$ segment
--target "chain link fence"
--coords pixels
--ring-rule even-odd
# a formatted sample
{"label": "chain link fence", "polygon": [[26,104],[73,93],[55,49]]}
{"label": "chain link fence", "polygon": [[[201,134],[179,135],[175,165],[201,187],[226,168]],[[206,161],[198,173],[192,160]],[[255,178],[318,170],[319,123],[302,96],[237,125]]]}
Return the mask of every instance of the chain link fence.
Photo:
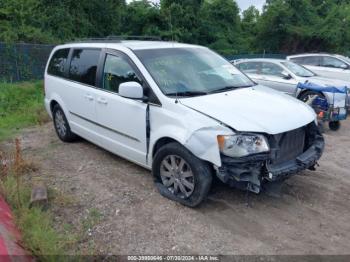
{"label": "chain link fence", "polygon": [[253,53],[255,54],[249,53],[242,53],[244,54],[239,54],[230,56],[226,56],[226,57],[229,61],[233,60],[244,59],[264,58],[279,59],[286,59],[287,55],[283,54],[264,53]]}
{"label": "chain link fence", "polygon": [[4,43],[0,43],[0,82],[14,82],[31,80],[36,79],[42,79],[44,72],[47,60],[54,45],[28,44],[22,43],[10,44]]}

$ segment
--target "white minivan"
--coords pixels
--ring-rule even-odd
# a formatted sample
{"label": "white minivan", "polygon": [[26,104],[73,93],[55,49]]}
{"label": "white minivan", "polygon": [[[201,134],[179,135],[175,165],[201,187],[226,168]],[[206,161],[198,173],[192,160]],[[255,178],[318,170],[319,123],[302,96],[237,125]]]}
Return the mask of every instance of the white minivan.
{"label": "white minivan", "polygon": [[222,57],[205,47],[177,43],[156,41],[92,41],[59,45],[54,48],[48,62],[45,73],[45,103],[48,113],[52,116],[58,137],[65,142],[72,142],[79,136],[135,163],[151,170],[157,187],[162,195],[191,207],[198,205],[207,196],[214,175],[224,182],[241,189],[258,193],[269,185],[279,183],[294,174],[306,169],[313,169],[323,152],[324,140],[317,126],[316,115],[311,108],[298,100],[256,84]]}

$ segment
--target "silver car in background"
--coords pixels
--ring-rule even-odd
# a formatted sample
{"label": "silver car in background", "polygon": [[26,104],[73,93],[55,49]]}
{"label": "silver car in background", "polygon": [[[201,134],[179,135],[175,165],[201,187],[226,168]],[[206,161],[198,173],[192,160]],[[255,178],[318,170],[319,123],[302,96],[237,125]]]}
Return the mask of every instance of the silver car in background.
{"label": "silver car in background", "polygon": [[[328,78],[322,77],[300,65],[287,60],[271,59],[249,59],[245,60],[232,61],[236,67],[248,75],[251,79],[260,84],[296,97],[301,100],[311,105],[317,97],[324,100],[327,100],[328,105],[332,105],[337,110],[337,114],[346,115],[346,108],[349,103],[347,95],[335,93],[326,92],[327,87],[333,86],[336,87],[350,87],[350,82]],[[312,90],[302,89],[297,88],[299,83],[311,83],[324,88],[326,90],[317,92]],[[330,117],[324,114],[323,120],[330,121],[330,128],[333,130],[337,130],[340,126],[339,121],[332,121]]]}
{"label": "silver car in background", "polygon": [[321,76],[332,78],[340,80],[350,81],[350,58],[341,55],[324,53],[318,54],[314,54],[303,54],[288,56],[287,60],[300,64],[311,70]]}
{"label": "silver car in background", "polygon": [[286,60],[274,59],[253,59],[241,60],[234,62],[235,66],[246,74],[256,82],[260,84],[294,96],[297,91],[297,83],[312,82],[319,85],[344,86],[350,87],[350,81],[337,80],[319,76],[317,74],[301,65]]}

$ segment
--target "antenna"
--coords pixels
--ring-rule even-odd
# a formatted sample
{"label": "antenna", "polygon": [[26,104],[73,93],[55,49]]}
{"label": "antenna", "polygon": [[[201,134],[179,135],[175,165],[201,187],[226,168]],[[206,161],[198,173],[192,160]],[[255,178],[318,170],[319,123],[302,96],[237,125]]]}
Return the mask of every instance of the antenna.
{"label": "antenna", "polygon": [[[173,46],[174,44],[174,35],[172,21],[171,8],[169,11],[169,23],[171,35],[171,40]],[[178,88],[176,88],[176,97],[175,102],[177,105],[178,101]]]}

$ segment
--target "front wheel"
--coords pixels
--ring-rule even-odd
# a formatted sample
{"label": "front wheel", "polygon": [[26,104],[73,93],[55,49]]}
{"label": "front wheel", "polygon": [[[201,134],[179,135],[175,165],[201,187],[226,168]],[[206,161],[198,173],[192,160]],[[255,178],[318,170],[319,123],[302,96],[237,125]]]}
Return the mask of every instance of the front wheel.
{"label": "front wheel", "polygon": [[333,121],[329,122],[329,128],[333,131],[338,131],[340,129],[341,125],[340,121]]}
{"label": "front wheel", "polygon": [[321,93],[314,91],[310,91],[310,90],[303,93],[299,96],[299,100],[300,100],[312,107],[313,107],[313,103],[315,99],[319,98],[321,99],[325,99],[325,96]]}
{"label": "front wheel", "polygon": [[156,185],[159,191],[163,196],[187,206],[194,207],[200,204],[206,197],[210,189],[212,181],[212,172],[209,164],[199,159],[184,147],[177,143],[170,143],[159,149],[155,156],[152,167],[152,172],[154,176]]}

